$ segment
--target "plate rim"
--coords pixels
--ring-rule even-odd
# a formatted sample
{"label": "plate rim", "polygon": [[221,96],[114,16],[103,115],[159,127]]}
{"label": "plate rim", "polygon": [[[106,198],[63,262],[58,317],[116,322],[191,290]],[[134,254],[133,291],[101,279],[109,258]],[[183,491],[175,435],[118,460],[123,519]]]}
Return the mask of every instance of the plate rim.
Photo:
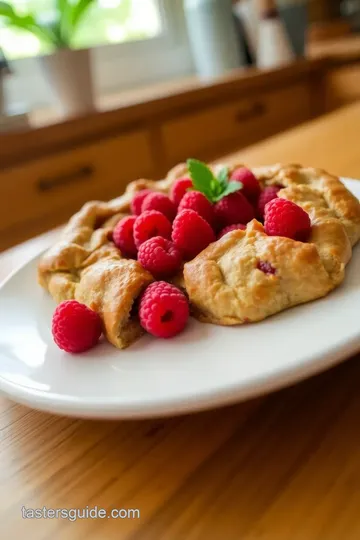
{"label": "plate rim", "polygon": [[190,394],[186,397],[178,396],[171,399],[143,400],[128,404],[114,400],[105,402],[93,399],[89,401],[84,399],[74,400],[51,393],[25,387],[9,382],[0,375],[0,391],[7,397],[31,408],[55,414],[84,418],[104,419],[108,418],[123,419],[142,419],[180,415],[223,407],[255,398],[295,384],[329,369],[349,358],[359,350],[360,330],[359,335],[348,341],[343,342],[337,347],[313,357],[309,357],[305,363],[295,365],[274,374],[247,380],[241,384],[237,383],[215,390],[210,389],[199,394]]}

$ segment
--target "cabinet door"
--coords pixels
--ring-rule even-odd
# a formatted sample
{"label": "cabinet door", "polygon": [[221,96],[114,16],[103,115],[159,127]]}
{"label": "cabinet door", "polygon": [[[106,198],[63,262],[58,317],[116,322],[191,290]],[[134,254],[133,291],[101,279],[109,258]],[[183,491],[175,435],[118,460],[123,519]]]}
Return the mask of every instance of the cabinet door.
{"label": "cabinet door", "polygon": [[342,67],[329,71],[326,76],[326,108],[328,112],[342,106],[360,99],[360,62],[354,65]]}
{"label": "cabinet door", "polygon": [[139,177],[152,177],[154,173],[154,164],[151,153],[148,132],[138,131],[124,135],[103,140],[49,156],[17,167],[7,169],[0,172],[0,197],[3,202],[0,218],[0,250],[55,226],[68,218],[85,202],[92,199],[107,200],[122,193],[127,183]]}
{"label": "cabinet door", "polygon": [[256,142],[270,135],[306,120],[311,117],[310,96],[310,87],[306,84],[295,84],[282,89],[237,100],[206,108],[202,110],[187,114],[164,123],[162,127],[162,132],[167,162],[170,165],[190,157],[213,158],[218,157],[227,152]]}

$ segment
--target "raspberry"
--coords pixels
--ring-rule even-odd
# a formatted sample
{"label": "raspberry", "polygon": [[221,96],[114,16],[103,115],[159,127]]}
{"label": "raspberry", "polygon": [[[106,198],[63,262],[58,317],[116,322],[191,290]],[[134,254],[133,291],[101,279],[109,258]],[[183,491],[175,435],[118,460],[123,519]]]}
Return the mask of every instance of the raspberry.
{"label": "raspberry", "polygon": [[167,195],[160,193],[155,192],[147,195],[142,205],[142,212],[152,210],[158,211],[162,213],[171,221],[173,220],[176,214],[176,207]]}
{"label": "raspberry", "polygon": [[241,192],[252,204],[256,203],[260,195],[261,191],[261,187],[257,179],[253,173],[248,169],[244,167],[235,169],[231,176],[231,180],[238,181],[243,184],[243,189],[242,187]]}
{"label": "raspberry", "polygon": [[254,212],[253,208],[243,194],[238,191],[222,198],[220,201],[215,204],[214,209],[215,217],[217,224],[220,228],[230,225],[240,223],[246,224],[254,218]]}
{"label": "raspberry", "polygon": [[129,216],[124,218],[119,221],[114,229],[113,233],[112,238],[116,246],[119,248],[123,255],[136,258],[137,251],[134,240],[134,225],[136,220],[136,216]]}
{"label": "raspberry", "polygon": [[192,259],[212,242],[215,241],[215,234],[207,221],[206,221],[194,211],[189,209],[184,209],[176,217],[173,224],[172,239],[176,246],[182,251],[185,258],[188,259]]}
{"label": "raspberry", "polygon": [[311,228],[311,222],[308,214],[300,207],[294,203],[285,199],[280,198],[276,198],[266,204],[264,213],[265,215],[265,225],[264,223],[265,232],[270,236],[281,236],[290,238],[295,240],[304,241],[308,238]]}
{"label": "raspberry", "polygon": [[178,288],[163,281],[159,281],[153,283],[148,286],[140,300],[139,313],[140,323],[145,330],[156,337],[167,338],[174,336],[183,330],[189,318],[189,307],[188,302],[185,296]]}
{"label": "raspberry", "polygon": [[148,194],[152,193],[152,190],[148,189],[143,189],[135,194],[131,202],[131,210],[132,214],[136,215],[140,215],[141,213],[142,205],[144,201],[144,200]]}
{"label": "raspberry", "polygon": [[266,204],[270,201],[276,198],[279,190],[282,189],[282,186],[273,185],[275,186],[271,186],[265,187],[261,194],[260,194],[257,205],[257,213],[259,217],[259,218],[263,219],[264,217],[264,209]]}
{"label": "raspberry", "polygon": [[264,261],[259,261],[257,265],[257,268],[263,272],[267,274],[274,274],[276,273],[276,269],[268,262]]}
{"label": "raspberry", "polygon": [[53,339],[60,349],[70,353],[78,353],[86,351],[97,344],[102,332],[102,327],[101,320],[98,314],[85,305],[73,300],[61,302],[55,310],[52,320],[52,329]]}
{"label": "raspberry", "polygon": [[136,218],[134,226],[134,239],[136,247],[139,248],[142,243],[155,236],[161,236],[168,239],[171,239],[171,224],[165,215],[158,211],[154,210],[146,211]]}
{"label": "raspberry", "polygon": [[219,239],[226,234],[234,230],[245,230],[246,228],[246,226],[242,224],[232,224],[234,225],[230,225],[224,228],[218,233],[217,238],[218,239]]}
{"label": "raspberry", "polygon": [[182,260],[181,252],[178,249],[172,242],[162,237],[158,236],[150,239],[141,244],[138,254],[138,260],[142,266],[157,278],[168,277],[176,273],[180,268]]}
{"label": "raspberry", "polygon": [[189,189],[193,187],[192,181],[189,177],[185,177],[177,180],[173,185],[171,189],[170,196],[171,200],[173,201],[175,205],[179,205],[180,202],[183,197],[187,191]]}
{"label": "raspberry", "polygon": [[195,191],[190,191],[183,196],[180,203],[178,208],[178,212],[179,212],[185,209],[190,209],[196,212],[211,225],[213,222],[214,215],[213,212],[213,207],[209,200],[201,192]]}

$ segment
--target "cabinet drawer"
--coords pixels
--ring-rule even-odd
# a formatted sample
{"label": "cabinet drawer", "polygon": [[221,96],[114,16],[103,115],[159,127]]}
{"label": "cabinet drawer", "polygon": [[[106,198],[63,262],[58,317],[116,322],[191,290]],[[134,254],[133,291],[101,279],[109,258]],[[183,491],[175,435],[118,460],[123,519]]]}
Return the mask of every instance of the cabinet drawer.
{"label": "cabinet drawer", "polygon": [[54,215],[53,226],[57,224],[56,215],[69,215],[89,199],[107,199],[122,193],[126,184],[134,178],[152,176],[154,172],[154,165],[151,154],[148,133],[144,131],[139,131],[104,140],[50,156],[0,172],[0,196],[3,203],[0,218],[0,231],[31,221],[44,219],[47,224],[51,223],[49,216]]}
{"label": "cabinet drawer", "polygon": [[343,67],[329,72],[326,77],[326,106],[327,110],[332,110],[345,104],[353,102],[360,99],[360,63],[352,66]]}
{"label": "cabinet drawer", "polygon": [[191,157],[200,157],[214,150],[216,156],[216,149],[222,153],[226,152],[228,143],[234,143],[239,147],[247,145],[286,128],[306,120],[310,117],[310,87],[305,84],[296,84],[283,89],[212,107],[202,111],[186,115],[165,123],[162,128],[163,139],[168,163],[173,163]]}

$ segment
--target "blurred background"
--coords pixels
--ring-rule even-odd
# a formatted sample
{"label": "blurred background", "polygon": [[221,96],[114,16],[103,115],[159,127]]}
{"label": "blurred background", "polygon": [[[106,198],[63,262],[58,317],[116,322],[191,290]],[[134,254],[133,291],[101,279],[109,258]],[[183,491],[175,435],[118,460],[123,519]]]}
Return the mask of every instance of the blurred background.
{"label": "blurred background", "polygon": [[[6,83],[6,107],[9,112],[19,109],[32,111],[54,105],[56,100],[54,82],[48,80],[38,57],[51,54],[63,45],[76,49],[90,49],[92,76],[92,82],[98,97],[162,80],[167,80],[192,74],[196,72],[204,76],[216,76],[234,67],[265,63],[263,59],[257,59],[257,52],[264,54],[263,49],[272,49],[271,36],[263,43],[263,32],[268,33],[268,29],[260,26],[267,9],[272,10],[272,2],[213,0],[125,0],[68,1],[74,6],[78,4],[84,10],[77,25],[68,31],[68,41],[63,44],[53,43],[38,31],[32,23],[27,24],[26,17],[31,18],[42,27],[49,30],[56,25],[64,28],[66,2],[55,0],[14,0],[8,4],[14,11],[15,17],[6,16],[5,3],[0,2],[0,46],[3,54],[12,65],[13,75]],[[305,35],[314,40],[350,32],[351,26],[355,31],[360,27],[360,0],[311,0],[308,4],[301,0],[279,0],[277,6],[280,21],[284,27],[288,43],[283,42],[283,49],[290,46],[298,57],[305,52]],[[234,18],[236,36],[229,36],[229,16]],[[285,50],[277,52],[277,58],[272,58],[272,63],[280,63]],[[238,51],[234,51],[234,38],[238,40]]]}
{"label": "blurred background", "polygon": [[354,101],[360,97],[360,0],[198,0],[14,0],[10,2],[0,1],[0,198],[3,208],[0,218],[0,251],[62,223],[85,201],[94,198],[107,199],[120,194],[128,182],[138,177],[159,178],[176,163],[192,156],[207,160],[215,159]]}

